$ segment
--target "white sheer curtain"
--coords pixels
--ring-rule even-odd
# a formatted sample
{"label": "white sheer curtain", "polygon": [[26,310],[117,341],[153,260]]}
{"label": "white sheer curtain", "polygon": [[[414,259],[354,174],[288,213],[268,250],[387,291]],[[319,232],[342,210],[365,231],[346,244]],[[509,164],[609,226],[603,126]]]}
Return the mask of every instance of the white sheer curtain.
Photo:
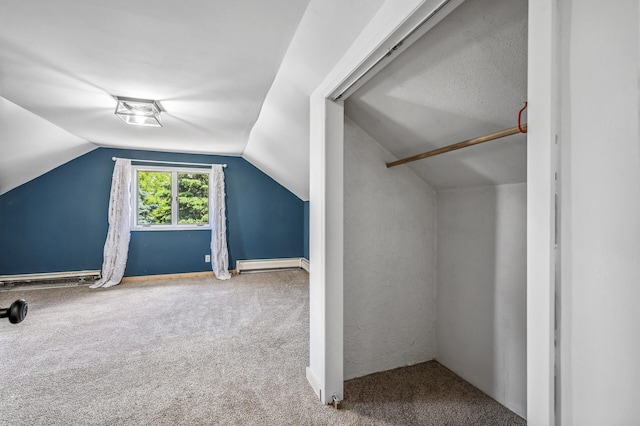
{"label": "white sheer curtain", "polygon": [[216,277],[221,280],[231,279],[231,277],[228,271],[228,254],[226,236],[226,216],[225,193],[225,188],[223,166],[213,164],[211,174],[211,183],[212,187],[210,192],[209,213],[212,226],[211,239],[211,261],[212,269]]}
{"label": "white sheer curtain", "polygon": [[126,265],[130,238],[130,213],[131,205],[130,201],[131,185],[131,160],[125,159],[116,159],[112,180],[108,217],[109,226],[106,241],[104,247],[102,271],[100,280],[93,284],[90,288],[109,287],[119,284],[122,279]]}

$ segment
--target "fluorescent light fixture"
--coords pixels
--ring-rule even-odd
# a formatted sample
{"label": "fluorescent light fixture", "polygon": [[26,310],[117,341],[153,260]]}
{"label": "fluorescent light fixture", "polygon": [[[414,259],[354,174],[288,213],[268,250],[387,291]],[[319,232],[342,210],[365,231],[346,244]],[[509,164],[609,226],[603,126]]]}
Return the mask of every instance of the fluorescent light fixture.
{"label": "fluorescent light fixture", "polygon": [[128,124],[147,126],[161,127],[160,115],[161,109],[158,101],[123,97],[116,97],[118,103],[115,112],[116,115]]}

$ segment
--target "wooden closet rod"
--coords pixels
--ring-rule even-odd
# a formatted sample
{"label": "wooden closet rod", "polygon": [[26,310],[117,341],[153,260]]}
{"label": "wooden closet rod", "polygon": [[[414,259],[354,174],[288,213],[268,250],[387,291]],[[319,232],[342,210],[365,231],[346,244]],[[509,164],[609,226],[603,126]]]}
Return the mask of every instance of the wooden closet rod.
{"label": "wooden closet rod", "polygon": [[[521,132],[517,125],[516,126],[506,129],[482,136],[460,142],[440,148],[388,163],[386,163],[387,168],[389,168],[403,164],[434,156],[448,152],[471,146],[504,137],[516,134]],[[522,130],[527,131],[527,124],[522,124]]]}

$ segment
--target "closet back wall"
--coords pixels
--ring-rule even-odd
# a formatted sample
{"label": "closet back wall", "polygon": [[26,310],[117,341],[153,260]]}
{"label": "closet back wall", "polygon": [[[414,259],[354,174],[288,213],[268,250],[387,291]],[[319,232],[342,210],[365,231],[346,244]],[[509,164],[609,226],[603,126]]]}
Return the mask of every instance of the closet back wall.
{"label": "closet back wall", "polygon": [[[304,252],[304,221],[303,202],[283,187],[242,158],[99,148],[73,160],[19,187],[0,196],[0,275],[101,269],[103,248],[108,227],[107,214],[112,172],[114,167],[113,156],[124,158],[207,163],[226,163],[230,166],[225,170],[227,213],[227,232],[230,268],[234,267],[237,259],[302,257]],[[132,232],[127,267],[124,276],[133,276],[206,271],[212,270],[210,263],[205,263],[204,256],[210,253],[210,230],[190,231],[144,231]]]}
{"label": "closet back wall", "polygon": [[526,416],[526,187],[526,183],[466,188],[437,191],[437,360],[444,365],[519,415]]}

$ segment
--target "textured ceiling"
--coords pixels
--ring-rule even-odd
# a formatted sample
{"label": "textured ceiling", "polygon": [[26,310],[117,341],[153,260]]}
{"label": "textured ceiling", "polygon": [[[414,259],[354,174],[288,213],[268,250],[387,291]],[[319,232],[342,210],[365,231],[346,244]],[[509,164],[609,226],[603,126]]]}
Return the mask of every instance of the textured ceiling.
{"label": "textured ceiling", "polygon": [[[518,112],[526,99],[527,87],[527,0],[467,0],[441,22],[368,82],[345,102],[346,114],[397,158],[402,158],[516,125]],[[523,134],[509,137],[415,162],[401,167],[408,167],[436,189],[526,182],[526,138]]]}
{"label": "textured ceiling", "polygon": [[[375,21],[390,10],[415,7],[419,0],[248,0],[241,2],[156,0],[93,2],[77,0],[2,0],[0,17],[0,166],[0,194],[99,146],[175,152],[188,152],[243,156],[304,200],[308,198],[309,160],[309,96],[363,33],[377,34]],[[513,125],[515,116],[526,94],[526,0],[468,0],[345,102],[350,117],[398,158]],[[435,188],[525,181],[523,136],[514,137],[409,165]],[[115,96],[159,99],[164,109],[162,128],[128,126],[114,116]]]}
{"label": "textured ceiling", "polygon": [[[91,2],[79,0],[3,0],[0,9],[0,95],[4,100],[0,123],[0,158],[19,158],[17,162],[4,162],[0,175],[0,194],[98,146],[177,152],[241,155],[303,199],[308,199],[309,149],[309,96],[343,55],[384,3],[412,5],[418,0],[285,0],[226,2],[219,0],[191,0],[178,2],[166,0]],[[128,126],[113,115],[116,103],[114,96],[158,99],[164,109],[162,129]],[[44,152],[54,154],[37,161]],[[83,149],[66,149],[79,144]]]}

